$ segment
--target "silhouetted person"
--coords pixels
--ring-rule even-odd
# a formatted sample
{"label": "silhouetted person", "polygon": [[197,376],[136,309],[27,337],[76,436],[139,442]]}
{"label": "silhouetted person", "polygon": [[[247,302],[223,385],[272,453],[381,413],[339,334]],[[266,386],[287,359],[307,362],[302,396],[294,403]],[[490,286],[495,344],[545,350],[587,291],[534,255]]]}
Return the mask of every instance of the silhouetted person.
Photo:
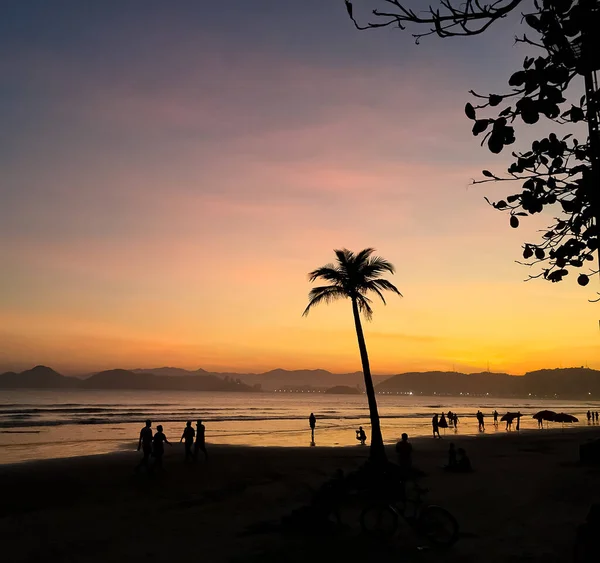
{"label": "silhouetted person", "polygon": [[195,432],[192,426],[192,422],[187,420],[186,426],[184,430],[181,438],[180,443],[185,439],[185,457],[184,461],[186,462],[194,460],[194,456],[192,452],[192,448],[194,443]]}
{"label": "silhouetted person", "polygon": [[155,459],[155,468],[163,470],[164,443],[170,444],[167,439],[165,434],[163,432],[163,428],[162,424],[157,426],[157,431],[154,435],[153,440],[153,450],[152,454]]}
{"label": "silhouetted person", "polygon": [[512,430],[512,427],[513,417],[509,416],[506,419],[506,430],[508,431]]}
{"label": "silhouetted person", "polygon": [[444,413],[442,413],[438,423],[438,426],[443,429],[448,428],[448,423],[447,421]]}
{"label": "silhouetted person", "polygon": [[595,419],[597,423],[599,420],[599,413],[597,410],[595,413]]}
{"label": "silhouetted person", "polygon": [[520,410],[517,414],[517,420],[516,429],[518,433],[520,429],[520,421],[521,415]]}
{"label": "silhouetted person", "polygon": [[315,415],[311,412],[309,419],[309,424],[311,431],[311,444],[314,444],[314,435],[316,424],[316,419]]}
{"label": "silhouetted person", "polygon": [[458,424],[459,419],[457,413],[453,413],[453,416],[454,426],[456,430],[458,426]]}
{"label": "silhouetted person", "polygon": [[589,563],[596,559],[600,548],[600,544],[598,532],[600,528],[600,504],[593,504],[586,518],[586,522],[577,527],[576,537],[575,554],[574,563]]}
{"label": "silhouetted person", "polygon": [[447,414],[448,423],[451,428],[454,424],[454,416],[452,412],[452,411],[449,410]]}
{"label": "silhouetted person", "polygon": [[400,441],[396,443],[395,449],[399,466],[401,471],[401,476],[404,480],[410,475],[412,468],[412,445],[408,441],[408,434],[403,433]]}
{"label": "silhouetted person", "polygon": [[198,451],[202,451],[207,462],[208,456],[206,447],[205,436],[205,426],[203,425],[201,420],[198,420],[196,426],[196,440],[194,448],[194,459],[197,459]]}
{"label": "silhouetted person", "polygon": [[543,420],[541,416],[538,419],[538,428],[544,429],[543,428]]}
{"label": "silhouetted person", "polygon": [[457,453],[457,461],[456,465],[457,471],[462,472],[468,472],[472,471],[472,468],[470,460],[467,455],[465,450],[462,448],[458,448]]}
{"label": "silhouetted person", "polygon": [[587,412],[587,418],[588,424],[589,424],[593,417],[593,415],[591,411],[589,409]]}
{"label": "silhouetted person", "polygon": [[360,443],[361,445],[365,445],[367,438],[366,434],[364,431],[362,426],[361,425],[357,431],[356,429],[356,438]]}
{"label": "silhouetted person", "polygon": [[476,415],[478,422],[478,428],[480,432],[483,432],[484,430],[484,416],[483,414],[479,409]]}
{"label": "silhouetted person", "polygon": [[457,463],[457,456],[456,449],[454,443],[451,443],[449,448],[448,455],[448,465],[452,467],[456,465]]}
{"label": "silhouetted person", "polygon": [[138,451],[143,447],[143,457],[136,468],[137,471],[143,466],[148,469],[149,465],[150,457],[152,453],[152,447],[153,433],[151,427],[152,423],[150,420],[146,420],[145,426],[141,429],[139,439],[137,450]]}
{"label": "silhouetted person", "polygon": [[494,410],[492,414],[493,414],[493,423],[495,427],[498,427],[498,414],[497,410]]}
{"label": "silhouetted person", "polygon": [[433,415],[432,422],[433,437],[435,438],[437,434],[437,438],[441,438],[439,431],[439,424],[438,417],[437,413]]}

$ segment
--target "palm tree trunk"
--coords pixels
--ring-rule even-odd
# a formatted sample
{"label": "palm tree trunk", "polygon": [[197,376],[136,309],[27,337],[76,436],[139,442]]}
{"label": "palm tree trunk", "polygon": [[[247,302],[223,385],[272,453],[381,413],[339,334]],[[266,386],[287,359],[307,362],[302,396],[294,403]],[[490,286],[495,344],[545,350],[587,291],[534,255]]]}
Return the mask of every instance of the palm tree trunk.
{"label": "palm tree trunk", "polygon": [[366,392],[369,407],[371,424],[371,434],[370,459],[374,461],[386,461],[386,457],[377,405],[375,393],[370,370],[369,360],[357,303],[355,299],[352,299],[352,305],[358,342],[362,365]]}

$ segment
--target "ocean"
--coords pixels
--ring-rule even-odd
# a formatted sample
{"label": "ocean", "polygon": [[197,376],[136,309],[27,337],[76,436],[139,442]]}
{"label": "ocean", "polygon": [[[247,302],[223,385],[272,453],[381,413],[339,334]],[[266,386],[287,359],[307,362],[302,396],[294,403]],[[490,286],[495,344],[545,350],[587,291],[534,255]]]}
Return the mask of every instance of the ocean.
{"label": "ocean", "polygon": [[[310,446],[309,414],[313,411],[317,419],[315,441],[317,446],[351,446],[356,444],[355,431],[361,424],[370,436],[366,395],[338,395],[314,393],[244,393],[76,390],[0,390],[0,463],[11,463],[41,459],[70,457],[136,449],[140,429],[147,418],[152,420],[154,428],[161,423],[170,442],[179,442],[186,420],[202,419],[206,427],[206,443],[263,446]],[[383,433],[386,443],[395,443],[403,431],[414,437],[431,435],[431,416],[451,410],[459,415],[458,435],[476,435],[478,431],[475,414],[479,408],[486,416],[486,433],[505,432],[503,423],[495,430],[492,424],[491,413],[495,408],[501,415],[509,411],[520,411],[525,415],[521,422],[521,430],[537,430],[537,422],[530,416],[539,410],[546,409],[573,414],[581,420],[575,426],[587,425],[586,410],[600,411],[600,402],[512,399],[484,397],[455,397],[391,395],[377,395]],[[455,429],[447,429],[446,435],[454,434]]]}

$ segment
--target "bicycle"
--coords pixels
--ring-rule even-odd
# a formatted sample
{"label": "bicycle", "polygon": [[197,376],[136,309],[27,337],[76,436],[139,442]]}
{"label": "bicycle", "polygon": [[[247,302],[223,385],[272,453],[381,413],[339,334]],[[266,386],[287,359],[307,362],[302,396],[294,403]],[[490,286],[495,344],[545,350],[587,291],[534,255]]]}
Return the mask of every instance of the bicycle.
{"label": "bicycle", "polygon": [[360,523],[362,531],[369,535],[389,539],[397,533],[400,520],[413,529],[419,537],[428,540],[434,547],[450,547],[457,541],[459,534],[459,527],[457,522],[450,512],[443,508],[435,505],[426,505],[423,500],[422,495],[426,493],[427,489],[420,489],[414,482],[406,482],[404,499],[397,501],[387,499],[380,499],[363,509],[360,515]]}

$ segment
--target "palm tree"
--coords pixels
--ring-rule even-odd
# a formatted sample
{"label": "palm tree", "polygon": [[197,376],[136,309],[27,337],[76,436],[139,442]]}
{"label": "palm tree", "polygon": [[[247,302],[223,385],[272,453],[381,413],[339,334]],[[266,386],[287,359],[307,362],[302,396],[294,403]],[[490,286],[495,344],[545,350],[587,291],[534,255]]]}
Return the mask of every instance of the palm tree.
{"label": "palm tree", "polygon": [[399,290],[390,282],[379,277],[385,272],[394,273],[395,269],[391,263],[381,257],[373,256],[375,249],[367,248],[356,254],[348,249],[334,250],[337,258],[337,264],[328,264],[309,273],[309,281],[313,282],[319,279],[327,281],[330,285],[314,287],[309,294],[309,302],[302,316],[307,315],[311,308],[323,302],[328,303],[340,298],[347,298],[351,300],[370,414],[372,433],[370,456],[372,460],[381,461],[386,459],[376,399],[371,375],[367,350],[360,317],[361,312],[367,320],[371,320],[373,311],[371,307],[372,301],[365,295],[371,291],[375,293],[386,303],[382,293],[385,289],[401,296]]}

